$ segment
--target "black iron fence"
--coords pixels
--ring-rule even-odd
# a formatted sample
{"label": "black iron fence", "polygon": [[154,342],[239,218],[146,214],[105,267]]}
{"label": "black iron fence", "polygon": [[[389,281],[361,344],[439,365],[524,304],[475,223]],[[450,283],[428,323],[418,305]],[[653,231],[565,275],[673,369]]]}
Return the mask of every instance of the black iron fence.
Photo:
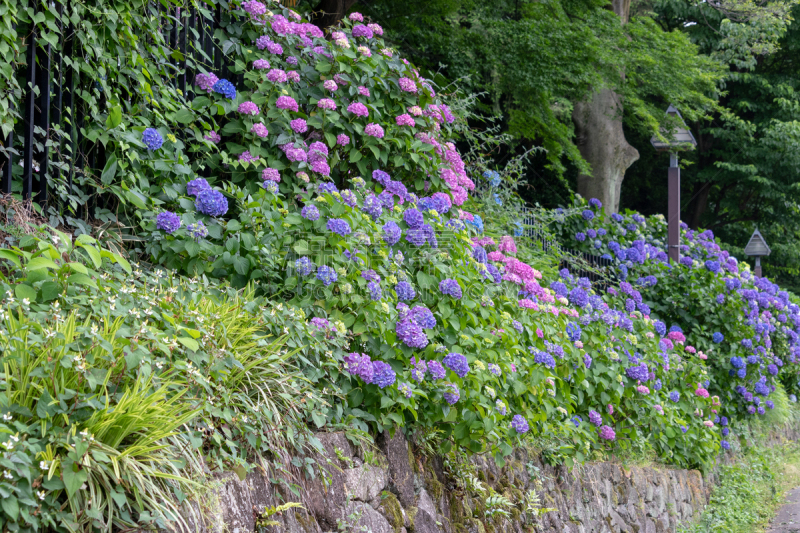
{"label": "black iron fence", "polygon": [[[87,52],[76,38],[76,27],[63,16],[72,0],[58,0],[54,3],[28,0],[30,21],[15,24],[24,51],[24,63],[16,64],[14,75],[18,89],[12,107],[16,118],[12,131],[0,140],[0,193],[19,192],[24,200],[32,199],[41,205],[46,205],[54,182],[63,182],[70,193],[77,174],[87,175],[105,166],[105,149],[95,136],[87,135],[88,121],[93,119],[87,95],[98,88],[104,104],[103,90],[98,80],[78,67],[79,60],[87,58]],[[215,71],[222,77],[229,76],[219,38],[215,38],[215,31],[221,27],[224,13],[221,4],[176,5],[159,2],[147,4],[148,16],[157,18],[158,32],[142,31],[137,49],[133,43],[130,53],[136,52],[142,57],[161,47],[167,52],[159,58],[151,58],[163,67],[163,81],[178,89],[190,100],[193,96],[191,89],[194,76],[202,70]],[[142,100],[142,96],[130,88],[138,85],[138,80],[103,80],[126,111]],[[61,38],[56,44],[40,38],[43,33],[54,28],[33,23],[38,12],[57,10],[56,25]],[[25,11],[24,0],[21,0],[20,12]],[[122,63],[130,58],[119,58]]]}
{"label": "black iron fence", "polygon": [[534,209],[523,209],[523,234],[539,244],[544,252],[552,254],[560,258],[559,268],[567,268],[575,276],[588,278],[592,283],[598,286],[604,286],[616,280],[613,258],[600,256],[562,246],[557,240],[553,238],[551,233],[545,230],[544,224],[536,218]]}

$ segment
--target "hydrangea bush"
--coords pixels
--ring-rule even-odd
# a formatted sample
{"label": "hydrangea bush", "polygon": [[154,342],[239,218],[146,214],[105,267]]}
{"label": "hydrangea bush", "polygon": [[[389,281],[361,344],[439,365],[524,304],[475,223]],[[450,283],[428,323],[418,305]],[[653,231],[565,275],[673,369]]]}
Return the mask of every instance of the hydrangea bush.
{"label": "hydrangea bush", "polygon": [[[328,39],[290,10],[251,1],[247,10],[233,11],[231,23],[242,31],[231,51],[230,71],[245,78],[238,86],[211,73],[199,75],[191,107],[174,112],[193,162],[169,163],[191,167],[191,175],[160,176],[160,190],[135,191],[151,203],[137,215],[152,260],[184,272],[228,279],[237,287],[255,281],[261,293],[303,309],[313,338],[339,337],[345,342],[299,362],[309,380],[340,395],[327,412],[327,420],[380,430],[396,427],[442,427],[445,450],[453,443],[475,452],[490,451],[501,464],[520,438],[559,435],[559,457],[582,461],[608,449],[646,440],[677,464],[695,465],[708,462],[719,450],[718,433],[704,422],[719,402],[705,391],[703,369],[684,364],[674,346],[662,346],[657,325],[642,308],[628,308],[626,298],[642,299],[639,292],[596,294],[588,281],[566,273],[547,281],[519,236],[519,222],[510,232],[488,223],[494,217],[483,202],[468,198],[476,186],[453,142],[462,123],[433,85],[384,43],[380,26],[347,19]],[[153,160],[161,149],[143,149],[138,161]],[[489,190],[496,211],[506,197]]]}
{"label": "hydrangea bush", "polygon": [[[747,263],[738,261],[716,241],[711,231],[694,231],[681,223],[681,258],[679,264],[670,265],[667,260],[665,240],[668,225],[661,215],[646,218],[638,213],[616,214],[606,218],[595,200],[585,201],[579,197],[570,209],[559,211],[555,226],[563,243],[572,247],[614,259],[621,292],[635,288],[641,292],[642,302],[626,299],[626,306],[642,308],[658,320],[661,343],[678,349],[685,364],[708,369],[709,375],[705,388],[720,397],[722,405],[712,420],[724,426],[749,417],[763,415],[775,406],[769,396],[783,381],[788,393],[797,393],[800,356],[800,309],[787,292],[765,278],[755,278]],[[722,434],[728,441],[731,437],[729,427],[723,427]]]}

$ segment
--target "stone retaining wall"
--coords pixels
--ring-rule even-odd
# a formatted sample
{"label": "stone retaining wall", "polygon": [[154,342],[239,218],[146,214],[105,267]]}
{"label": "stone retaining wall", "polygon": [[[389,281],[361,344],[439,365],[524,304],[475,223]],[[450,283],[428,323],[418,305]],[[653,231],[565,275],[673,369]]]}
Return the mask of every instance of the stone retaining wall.
{"label": "stone retaining wall", "polygon": [[[586,533],[617,532],[657,533],[675,531],[678,524],[694,517],[707,502],[708,490],[699,471],[631,467],[627,469],[612,463],[590,463],[570,471],[562,467],[555,468],[542,464],[538,457],[531,457],[523,450],[518,450],[504,468],[498,469],[491,458],[476,456],[472,460],[484,491],[488,486],[514,503],[521,502],[532,488],[540,497],[541,507],[554,509],[537,518],[524,512],[522,504],[509,508],[509,517],[486,517],[486,494],[476,496],[457,491],[455,483],[445,478],[441,462],[415,457],[401,433],[397,432],[393,438],[386,435],[378,439],[379,452],[367,457],[340,433],[320,434],[329,462],[323,475],[305,483],[303,501],[306,510],[293,510],[271,517],[281,525],[262,528],[266,532],[297,533],[349,532],[360,533],[478,533],[503,532]],[[271,484],[264,473],[253,472],[242,482],[233,474],[216,477],[210,491],[186,511],[186,524],[179,529],[186,532],[241,533],[254,531],[257,517],[264,507],[301,499],[287,489]]]}

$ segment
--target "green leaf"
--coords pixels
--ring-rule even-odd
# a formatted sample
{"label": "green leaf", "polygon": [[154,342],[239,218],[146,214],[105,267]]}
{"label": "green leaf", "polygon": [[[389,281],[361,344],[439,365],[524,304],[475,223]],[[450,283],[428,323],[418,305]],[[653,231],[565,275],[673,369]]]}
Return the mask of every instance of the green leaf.
{"label": "green leaf", "polygon": [[177,340],[188,349],[192,351],[196,351],[199,350],[199,343],[193,339],[188,337],[178,337]]}
{"label": "green leaf", "polygon": [[118,105],[111,108],[105,123],[107,129],[112,129],[117,127],[122,121],[122,107]]}
{"label": "green leaf", "polygon": [[246,478],[246,468],[242,465],[240,464],[233,467],[233,470],[237,475],[240,481],[244,481]]}
{"label": "green leaf", "polygon": [[41,257],[36,257],[27,263],[26,268],[27,270],[48,269],[58,269],[58,266],[51,260],[47,258],[39,256]]}
{"label": "green leaf", "polygon": [[102,257],[98,249],[91,245],[87,244],[80,245],[85,249],[93,263],[96,269],[102,267]]}
{"label": "green leaf", "polygon": [[360,161],[362,157],[362,154],[356,148],[352,148],[350,152],[350,162],[354,163]]}
{"label": "green leaf", "polygon": [[67,279],[67,283],[69,284],[84,285],[92,287],[97,288],[96,284],[88,275],[82,274],[74,274]]}
{"label": "green leaf", "polygon": [[31,301],[35,301],[37,296],[37,292],[34,288],[29,285],[25,284],[19,284],[14,287],[14,292],[17,298],[21,300],[26,298]]}
{"label": "green leaf", "polygon": [[57,298],[60,292],[60,287],[57,282],[52,281],[48,281],[43,283],[40,289],[42,296],[42,302],[47,302],[53,300]]}
{"label": "green leaf", "polygon": [[188,109],[184,108],[179,110],[175,113],[175,120],[183,124],[188,124],[194,120],[194,113]]}
{"label": "green leaf", "polygon": [[70,497],[74,495],[88,478],[86,471],[79,469],[79,466],[70,459],[68,459],[62,463],[62,477],[67,493]]}
{"label": "green leaf", "polygon": [[19,505],[16,497],[12,496],[11,497],[2,499],[2,506],[3,510],[8,516],[12,521],[16,521],[19,515]]}
{"label": "green leaf", "polygon": [[250,261],[245,257],[238,255],[233,258],[233,262],[234,270],[239,274],[244,276],[249,272],[250,268]]}
{"label": "green leaf", "polygon": [[201,249],[200,244],[194,241],[185,241],[185,249],[187,253],[188,253],[190,257],[194,257],[198,255]]}
{"label": "green leaf", "polygon": [[293,247],[294,251],[300,255],[305,255],[309,253],[308,242],[304,240],[299,240]]}
{"label": "green leaf", "polygon": [[116,174],[118,163],[116,156],[113,153],[108,159],[104,168],[101,175],[101,182],[107,185],[111,184]]}

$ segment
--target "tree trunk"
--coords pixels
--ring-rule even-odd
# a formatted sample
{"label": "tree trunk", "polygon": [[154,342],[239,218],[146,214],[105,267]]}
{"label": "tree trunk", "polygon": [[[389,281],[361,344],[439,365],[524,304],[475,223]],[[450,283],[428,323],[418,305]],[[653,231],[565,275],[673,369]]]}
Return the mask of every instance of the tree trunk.
{"label": "tree trunk", "polygon": [[618,212],[621,186],[625,172],[632,163],[639,159],[639,152],[628,143],[625,137],[622,124],[622,98],[611,89],[603,89],[592,94],[589,99],[575,104],[572,118],[575,125],[577,137],[577,145],[583,158],[591,165],[592,175],[579,175],[578,180],[578,192],[585,198],[598,198],[606,208],[607,213]]}
{"label": "tree trunk", "polygon": [[[622,124],[623,101],[621,97],[610,89],[602,89],[591,94],[587,100],[575,104],[572,118],[576,128],[577,144],[582,157],[591,165],[592,175],[579,175],[578,180],[578,192],[587,199],[598,198],[606,208],[607,213],[618,212],[621,186],[625,172],[629,166],[639,159],[639,152],[628,143],[625,137]],[[630,0],[612,0],[610,7],[619,18],[622,25],[629,21]],[[624,78],[624,71],[619,74]]]}
{"label": "tree trunk", "polygon": [[350,8],[355,4],[357,0],[321,0],[313,10],[311,22],[323,30],[329,27],[336,25],[345,15]]}

